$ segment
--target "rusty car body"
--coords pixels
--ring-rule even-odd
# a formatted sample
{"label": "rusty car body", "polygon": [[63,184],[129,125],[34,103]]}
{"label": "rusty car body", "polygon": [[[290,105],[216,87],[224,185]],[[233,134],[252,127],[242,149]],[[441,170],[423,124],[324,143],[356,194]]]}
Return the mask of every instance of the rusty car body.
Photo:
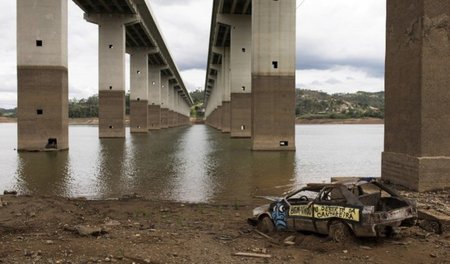
{"label": "rusty car body", "polygon": [[417,217],[417,210],[414,202],[403,197],[374,178],[361,178],[326,184],[310,184],[299,190],[282,197],[263,197],[273,202],[253,209],[253,217],[249,219],[249,223],[256,226],[262,232],[268,232],[286,230],[308,231],[328,235],[338,242],[346,239],[350,236],[367,237],[384,236],[390,234],[402,225],[412,225]]}

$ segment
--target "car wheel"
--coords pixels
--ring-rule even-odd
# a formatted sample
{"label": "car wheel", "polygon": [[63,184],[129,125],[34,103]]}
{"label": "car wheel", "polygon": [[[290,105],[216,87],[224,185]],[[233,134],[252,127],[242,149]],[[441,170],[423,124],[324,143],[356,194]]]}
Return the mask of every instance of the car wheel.
{"label": "car wheel", "polygon": [[340,221],[333,221],[329,226],[329,235],[333,240],[334,241],[338,243],[343,243],[351,241],[353,237],[350,229],[348,225]]}
{"label": "car wheel", "polygon": [[266,216],[264,216],[258,220],[257,226],[257,230],[266,234],[274,232],[275,228],[274,224],[270,217]]}

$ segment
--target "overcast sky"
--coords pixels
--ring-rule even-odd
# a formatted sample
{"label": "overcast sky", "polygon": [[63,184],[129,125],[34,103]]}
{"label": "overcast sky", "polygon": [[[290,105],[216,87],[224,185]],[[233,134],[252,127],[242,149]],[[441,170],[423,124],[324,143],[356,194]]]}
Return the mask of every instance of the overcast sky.
{"label": "overcast sky", "polygon": [[[297,10],[297,88],[320,90],[328,93],[384,90],[384,72],[386,0],[306,0]],[[174,59],[178,66],[186,86],[191,91],[204,86],[211,17],[212,0],[149,0],[161,30]],[[69,97],[83,98],[98,92],[98,30],[96,25],[90,24],[83,20],[83,12],[69,0]],[[16,47],[16,0],[2,0],[0,13],[0,108],[11,108],[17,106]],[[303,0],[297,0],[299,5]]]}

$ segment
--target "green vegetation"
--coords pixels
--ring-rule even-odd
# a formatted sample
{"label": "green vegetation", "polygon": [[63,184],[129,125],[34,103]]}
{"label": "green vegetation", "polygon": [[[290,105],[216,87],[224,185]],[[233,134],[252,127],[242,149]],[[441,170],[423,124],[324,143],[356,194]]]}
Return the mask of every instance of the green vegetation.
{"label": "green vegetation", "polygon": [[94,95],[86,99],[81,99],[79,100],[75,98],[69,100],[69,117],[72,118],[85,118],[98,117],[98,101],[99,103],[98,95]]}
{"label": "green vegetation", "polygon": [[16,117],[17,112],[17,108],[11,109],[6,109],[0,108],[0,117]]}
{"label": "green vegetation", "polygon": [[296,116],[303,119],[337,119],[360,118],[366,118],[370,117],[377,118],[384,118],[384,92],[371,93],[367,92],[362,92],[343,94],[344,93],[330,95],[320,91],[304,90],[296,89]]}
{"label": "green vegetation", "polygon": [[[372,117],[377,118],[384,118],[384,92],[379,92],[373,93],[365,92],[332,94],[332,95],[320,91],[304,90],[296,89],[296,114],[298,118],[307,119],[337,119],[360,118]],[[89,118],[98,117],[98,95],[94,95],[86,99],[73,99],[69,100],[69,118]],[[202,90],[198,89],[190,93],[194,103],[191,109],[191,116],[194,118],[204,118],[203,98],[204,94]],[[12,109],[4,109],[0,108],[0,116],[12,117],[16,117],[16,108]],[[130,95],[126,93],[126,114],[130,114]]]}
{"label": "green vegetation", "polygon": [[191,117],[199,119],[202,119],[204,116],[204,110],[203,106],[204,92],[203,90],[198,89],[190,93],[190,95],[193,100],[194,104],[191,108]]}
{"label": "green vegetation", "polygon": [[[69,118],[93,118],[98,117],[99,101],[98,95],[94,95],[86,99],[79,99],[74,98],[69,100]],[[129,115],[130,111],[130,95],[128,92],[125,97],[126,103],[126,114]]]}

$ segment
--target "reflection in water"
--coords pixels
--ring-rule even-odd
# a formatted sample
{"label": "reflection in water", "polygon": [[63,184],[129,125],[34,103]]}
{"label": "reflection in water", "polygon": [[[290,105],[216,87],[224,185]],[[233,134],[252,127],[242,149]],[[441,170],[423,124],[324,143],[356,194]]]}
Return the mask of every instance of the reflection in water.
{"label": "reflection in water", "polygon": [[174,200],[192,202],[196,202],[209,201],[213,197],[216,187],[217,182],[214,182],[213,175],[209,172],[208,167],[215,166],[215,162],[207,158],[212,148],[210,140],[210,131],[207,131],[206,126],[194,126],[181,135],[176,154],[177,158],[176,175],[171,184],[173,189],[171,196]]}
{"label": "reflection in water", "polygon": [[70,193],[68,186],[70,179],[68,152],[66,150],[61,152],[28,153],[24,152],[18,153],[17,180],[17,184],[19,192],[43,195],[51,195],[68,196]]}
{"label": "reflection in water", "polygon": [[125,139],[101,139],[98,151],[97,170],[94,175],[96,180],[95,187],[97,191],[103,195],[108,196],[119,193],[127,193],[128,189],[128,183],[125,175],[124,174],[125,169],[124,168],[127,161],[127,157],[125,149]]}
{"label": "reflection in water", "polygon": [[331,176],[380,176],[381,153],[383,145],[383,126],[373,125],[351,126],[327,125],[297,126],[297,152],[252,152],[250,139],[230,139],[228,135],[206,126],[198,125],[182,128],[167,129],[144,134],[130,134],[127,129],[127,139],[98,139],[98,128],[89,126],[70,126],[70,148],[69,152],[41,153],[18,153],[14,151],[17,128],[15,124],[0,124],[0,191],[4,189],[15,189],[25,193],[68,196],[85,196],[91,198],[101,198],[116,197],[134,192],[152,199],[164,199],[191,202],[250,202],[255,195],[278,195],[291,190],[309,182],[329,181]]}

